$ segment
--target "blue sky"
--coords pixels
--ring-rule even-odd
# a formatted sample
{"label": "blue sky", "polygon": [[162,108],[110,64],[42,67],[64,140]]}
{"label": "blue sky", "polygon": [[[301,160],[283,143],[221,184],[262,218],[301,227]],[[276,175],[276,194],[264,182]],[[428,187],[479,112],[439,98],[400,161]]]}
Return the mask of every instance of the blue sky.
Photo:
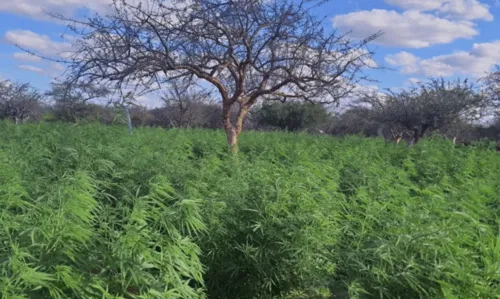
{"label": "blue sky", "polygon": [[[500,62],[500,0],[330,0],[316,10],[318,15],[325,17],[325,26],[352,33],[353,38],[362,38],[381,30],[385,34],[371,45],[376,54],[374,58],[378,65],[387,67],[393,70],[372,70],[368,73],[378,81],[378,88],[397,88],[408,86],[410,82],[424,79],[433,76],[456,77],[478,79]],[[65,28],[47,16],[42,9],[54,12],[70,15],[86,10],[101,12],[106,11],[109,0],[1,0],[0,5],[0,78],[28,82],[41,89],[47,89],[51,81],[62,73],[63,68],[59,64],[39,60],[20,51],[15,45],[19,45],[47,56],[52,56],[71,49],[69,41],[61,38]],[[155,99],[143,99],[145,104],[153,104]]]}

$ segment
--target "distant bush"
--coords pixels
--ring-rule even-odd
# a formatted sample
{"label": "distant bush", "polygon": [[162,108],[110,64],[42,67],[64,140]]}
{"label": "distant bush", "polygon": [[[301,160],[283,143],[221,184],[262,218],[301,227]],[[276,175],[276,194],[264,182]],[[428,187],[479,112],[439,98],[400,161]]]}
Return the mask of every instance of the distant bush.
{"label": "distant bush", "polygon": [[266,103],[262,104],[264,105],[253,112],[253,118],[260,127],[272,127],[290,131],[295,131],[311,129],[318,129],[321,125],[325,124],[329,117],[328,113],[323,105],[300,102],[287,102],[285,103],[277,102]]}

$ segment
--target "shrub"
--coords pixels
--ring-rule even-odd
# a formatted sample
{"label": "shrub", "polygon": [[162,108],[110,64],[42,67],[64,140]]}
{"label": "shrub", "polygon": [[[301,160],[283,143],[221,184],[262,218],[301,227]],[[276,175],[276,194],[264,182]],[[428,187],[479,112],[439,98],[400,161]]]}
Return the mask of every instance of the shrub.
{"label": "shrub", "polygon": [[326,123],[329,116],[327,111],[323,105],[298,102],[279,103],[264,103],[264,105],[253,113],[256,120],[260,126],[267,127],[273,127],[283,129],[281,130],[296,131],[310,129],[318,129],[318,127]]}

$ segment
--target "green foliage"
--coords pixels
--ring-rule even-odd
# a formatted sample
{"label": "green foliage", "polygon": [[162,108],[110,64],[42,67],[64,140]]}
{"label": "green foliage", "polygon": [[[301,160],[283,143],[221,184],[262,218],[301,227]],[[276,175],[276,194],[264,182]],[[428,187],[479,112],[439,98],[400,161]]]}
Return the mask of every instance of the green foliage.
{"label": "green foliage", "polygon": [[277,102],[265,102],[261,108],[254,112],[258,124],[262,126],[268,126],[290,131],[295,131],[309,129],[314,129],[326,122],[329,116],[328,113],[323,105],[300,102],[287,102],[283,103]]}
{"label": "green foliage", "polygon": [[118,143],[109,143],[113,135],[119,131],[97,127],[78,128],[62,127],[29,127],[15,128],[5,125],[3,145],[0,149],[0,209],[0,295],[6,298],[203,298],[202,267],[199,261],[199,248],[190,238],[204,229],[198,207],[199,202],[177,193],[167,178],[158,174],[142,178],[134,173],[133,163],[127,168],[123,167],[134,153],[125,147],[117,147]]}
{"label": "green foliage", "polygon": [[282,299],[335,298],[498,298],[500,290],[500,157],[487,143],[461,148],[439,139],[425,140],[411,148],[387,144],[383,140],[352,137],[341,139],[282,133],[247,133],[242,137],[238,156],[228,154],[224,133],[220,131],[139,129],[131,136],[125,128],[99,125],[61,126],[47,124],[16,126],[0,122],[1,135],[0,150],[0,297],[5,298],[278,298]]}

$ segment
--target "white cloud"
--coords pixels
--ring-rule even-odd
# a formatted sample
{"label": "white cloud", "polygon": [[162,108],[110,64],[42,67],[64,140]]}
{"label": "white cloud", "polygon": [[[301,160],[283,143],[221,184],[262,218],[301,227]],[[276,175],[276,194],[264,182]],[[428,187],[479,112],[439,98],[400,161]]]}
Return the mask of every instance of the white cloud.
{"label": "white cloud", "polygon": [[420,59],[414,55],[405,51],[399,53],[385,56],[385,60],[389,65],[402,67],[402,72],[408,74],[410,74],[418,72],[418,63]]}
{"label": "white cloud", "polygon": [[470,20],[480,19],[483,20],[491,21],[494,19],[493,15],[489,12],[489,8],[487,5],[483,4],[476,0],[455,0],[453,1],[449,1],[442,6],[439,10],[440,13],[448,14],[452,17],[465,19]]}
{"label": "white cloud", "polygon": [[46,70],[46,74],[51,77],[56,79],[61,77],[64,73],[66,69],[66,68],[63,64],[59,63],[51,63],[44,69]]}
{"label": "white cloud", "polygon": [[52,63],[50,66],[52,70],[59,72],[61,72],[65,70],[65,66],[60,63]]}
{"label": "white cloud", "polygon": [[161,99],[159,95],[156,93],[149,93],[151,94],[144,95],[137,97],[135,101],[138,105],[143,106],[150,108],[156,108],[161,107],[164,103]]}
{"label": "white cloud", "polygon": [[386,3],[405,9],[424,11],[434,11],[445,16],[453,18],[471,20],[480,19],[489,21],[493,20],[493,16],[489,11],[489,6],[477,0],[385,0]]}
{"label": "white cloud", "polygon": [[4,40],[9,43],[20,47],[28,50],[32,50],[39,54],[49,56],[64,55],[62,54],[70,52],[71,48],[71,44],[66,42],[56,42],[46,35],[38,34],[28,30],[13,30],[7,32],[4,37]]}
{"label": "white cloud", "polygon": [[15,59],[27,61],[34,62],[40,62],[42,59],[40,57],[24,52],[17,52],[13,54],[13,56]]}
{"label": "white cloud", "polygon": [[357,84],[354,88],[353,93],[355,94],[364,93],[377,92],[379,91],[379,87],[376,85],[365,85]]}
{"label": "white cloud", "polygon": [[[355,60],[357,64],[371,68],[379,67],[377,63],[372,57],[371,53],[366,49],[357,49],[351,51],[347,53],[335,52],[331,52],[328,58],[336,61],[337,60],[344,62],[342,63],[346,63],[349,61],[353,61]],[[318,59],[315,53],[316,51],[310,49],[306,51],[311,52],[311,59]],[[290,50],[285,50],[286,54]]]}
{"label": "white cloud", "polygon": [[447,44],[457,39],[470,38],[478,34],[474,24],[468,21],[454,21],[440,18],[434,15],[422,13],[418,11],[411,10],[400,13],[393,11],[374,9],[370,11],[362,11],[336,16],[332,19],[334,27],[344,31],[351,31],[354,38],[365,38],[381,30],[384,34],[373,42],[389,46],[397,46],[413,48],[423,48],[438,44]]}
{"label": "white cloud", "polygon": [[386,60],[390,65],[402,67],[402,73],[430,76],[441,76],[445,77],[459,75],[471,76],[478,78],[485,76],[486,73],[492,69],[495,64],[500,64],[500,40],[487,43],[474,44],[470,51],[458,51],[450,54],[437,56],[426,59],[419,58],[409,53],[403,52],[393,55],[386,56]]}
{"label": "white cloud", "polygon": [[347,59],[353,59],[360,58],[361,62],[365,65],[370,68],[375,68],[379,66],[375,60],[374,61],[370,54],[366,49],[359,49],[355,51],[352,51],[352,55],[347,57]]}
{"label": "white cloud", "polygon": [[39,73],[44,73],[43,69],[33,66],[29,65],[28,65],[19,65],[18,68],[20,69],[29,71]]}
{"label": "white cloud", "polygon": [[38,19],[50,19],[46,12],[56,13],[66,15],[72,15],[79,9],[88,9],[96,11],[104,11],[109,8],[112,1],[108,0],[0,0],[0,11],[4,11],[15,14],[22,15]]}

